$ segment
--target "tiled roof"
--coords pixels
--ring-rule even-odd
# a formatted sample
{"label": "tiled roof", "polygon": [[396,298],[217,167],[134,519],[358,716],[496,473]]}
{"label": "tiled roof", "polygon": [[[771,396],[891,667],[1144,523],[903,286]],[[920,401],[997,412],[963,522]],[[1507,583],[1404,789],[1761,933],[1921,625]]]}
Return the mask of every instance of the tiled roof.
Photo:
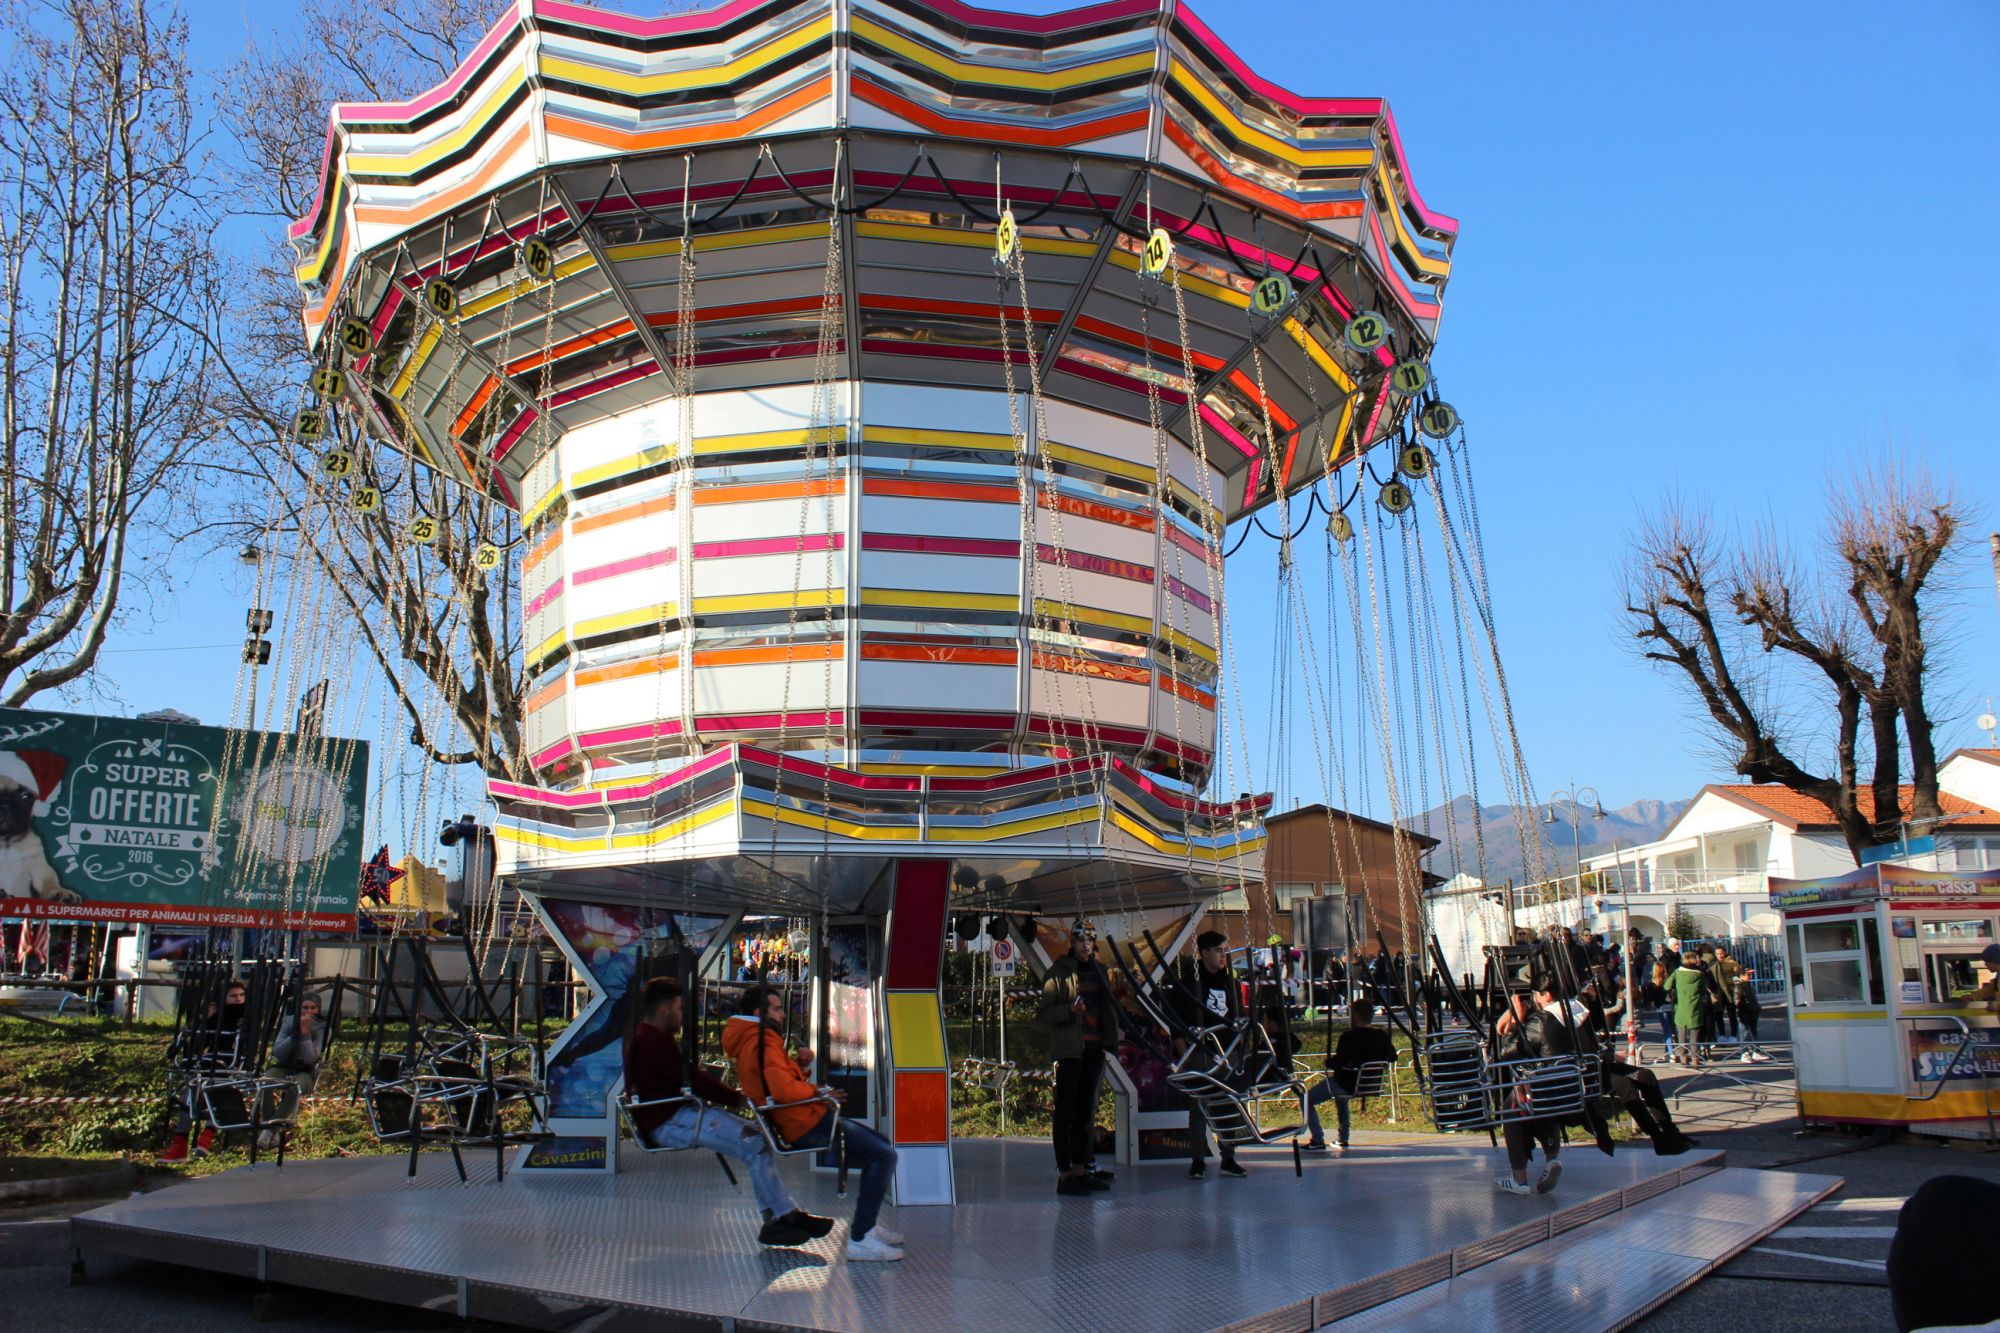
{"label": "tiled roof", "polygon": [[[1715,784],[1709,789],[1768,811],[1781,821],[1803,828],[1837,828],[1831,809],[1821,802],[1775,784]],[[1944,814],[1961,816],[1940,827],[1949,829],[2000,827],[2000,812],[1947,793],[1939,793],[1939,804]],[[1873,793],[1865,788],[1857,792],[1857,804],[1864,817],[1873,817]],[[1902,808],[1907,812],[1914,798],[1914,786],[1904,785],[1901,789]]]}

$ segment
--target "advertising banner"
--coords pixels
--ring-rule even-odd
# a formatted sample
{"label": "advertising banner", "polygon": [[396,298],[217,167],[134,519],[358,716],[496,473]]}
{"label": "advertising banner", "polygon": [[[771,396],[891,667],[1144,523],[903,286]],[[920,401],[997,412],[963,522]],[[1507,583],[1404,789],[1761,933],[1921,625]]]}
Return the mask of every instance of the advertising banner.
{"label": "advertising banner", "polygon": [[1769,882],[1769,905],[1780,910],[1826,904],[1868,900],[1881,897],[1880,866],[1867,866],[1838,876],[1807,880],[1791,880],[1773,877]]}
{"label": "advertising banner", "polygon": [[1909,1035],[1912,1074],[1920,1082],[1978,1080],[2000,1074],[2000,1029],[1976,1027],[1970,1031],[1970,1048],[1961,1056],[1957,1056],[1958,1048],[1969,1040],[1957,1028],[1912,1030]]}
{"label": "advertising banner", "polygon": [[194,927],[275,927],[346,931],[356,924],[368,748],[365,742],[242,732],[196,725],[0,708],[0,916]]}

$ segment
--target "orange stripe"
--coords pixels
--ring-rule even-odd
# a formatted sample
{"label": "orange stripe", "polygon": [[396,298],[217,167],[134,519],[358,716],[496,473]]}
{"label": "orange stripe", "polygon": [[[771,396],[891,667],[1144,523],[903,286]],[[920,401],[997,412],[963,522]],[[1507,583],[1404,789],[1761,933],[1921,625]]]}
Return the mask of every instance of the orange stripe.
{"label": "orange stripe", "polygon": [[[1145,339],[1135,330],[1129,329],[1089,316],[1079,316],[1076,325],[1098,336],[1131,348],[1143,350],[1150,341],[1153,355],[1170,358],[1172,369],[1180,368],[1181,347],[1179,343],[1157,338]],[[1224,363],[1222,359],[1191,348],[1193,364],[1205,370],[1219,369]]]}
{"label": "orange stripe", "polygon": [[672,511],[676,506],[677,497],[669,494],[574,519],[572,525],[575,532],[582,533],[645,517],[657,513]]}
{"label": "orange stripe", "polygon": [[772,499],[781,499],[820,495],[839,495],[845,493],[845,477],[799,483],[771,483],[728,485],[696,488],[694,499],[696,505],[736,503]]}
{"label": "orange stripe", "polygon": [[[475,393],[467,406],[454,422],[450,434],[460,438],[489,400],[498,386],[498,377],[488,376]],[[470,473],[470,464],[468,460],[467,466]]]}
{"label": "orange stripe", "polygon": [[1213,710],[1215,706],[1214,696],[1208,692],[1166,675],[1161,675],[1158,679],[1158,683],[1161,688],[1209,710]]}
{"label": "orange stripe", "polygon": [[1364,212],[1364,203],[1354,200],[1304,205],[1284,194],[1267,189],[1229,171],[1170,116],[1164,119],[1164,129],[1169,138],[1190,155],[1211,178],[1224,182],[1275,211],[1295,219],[1324,219],[1360,217]]}
{"label": "orange stripe", "polygon": [[1239,369],[1231,373],[1230,380],[1255,403],[1263,403],[1270,413],[1273,424],[1278,430],[1289,431],[1295,429],[1297,424],[1276,401],[1268,399],[1258,392],[1252,379]]}
{"label": "orange stripe", "polygon": [[1062,148],[1146,127],[1150,111],[1141,109],[1076,126],[1044,130],[1037,130],[940,116],[877,85],[856,73],[851,78],[852,91],[862,99],[913,122],[936,134],[977,140],[1010,142],[1023,145]]}
{"label": "orange stripe", "polygon": [[629,317],[620,319],[599,329],[572,338],[549,349],[546,355],[538,349],[507,364],[506,373],[512,376],[540,366],[546,362],[554,362],[574,353],[634,332],[635,326]]}
{"label": "orange stripe", "polygon": [[863,660],[910,661],[928,663],[963,663],[1013,666],[1019,659],[1014,649],[980,648],[951,645],[930,645],[911,643],[894,643],[876,644],[864,643],[861,652]]}
{"label": "orange stripe", "polygon": [[675,653],[578,670],[575,674],[575,682],[579,688],[590,685],[654,674],[675,669],[678,664],[678,657]]}
{"label": "orange stripe", "polygon": [[1058,493],[1052,496],[1044,492],[1036,499],[1041,508],[1055,507],[1067,513],[1145,531],[1154,531],[1155,523],[1151,515],[1133,512],[1084,500]]}
{"label": "orange stripe", "polygon": [[[791,298],[775,298],[768,300],[702,308],[697,311],[695,316],[698,323],[781,314],[817,311],[822,307],[823,299],[817,295]],[[678,323],[678,310],[674,310],[648,315],[648,324],[655,327],[672,327]]]}
{"label": "orange stripe", "polygon": [[844,642],[832,641],[797,643],[789,647],[780,645],[708,650],[695,654],[696,667],[836,660],[844,658]]}
{"label": "orange stripe", "polygon": [[[945,315],[966,318],[995,319],[1004,313],[1012,317],[1018,316],[1018,310],[992,303],[970,302],[937,299],[864,294],[860,299],[862,309]],[[1032,316],[1037,323],[1059,324],[1064,312],[1048,309],[1031,309]]]}
{"label": "orange stripe", "polygon": [[524,572],[535,567],[554,552],[563,542],[563,528],[558,524],[553,527],[548,536],[528,549],[524,556],[523,563]]}
{"label": "orange stripe", "polygon": [[568,688],[568,676],[559,674],[549,684],[533,693],[523,702],[523,712],[532,713],[561,698]]}
{"label": "orange stripe", "polygon": [[933,499],[1018,502],[1020,497],[1017,488],[973,484],[908,481],[888,478],[869,478],[864,481],[864,495],[878,495]]}
{"label": "orange stripe", "polygon": [[831,93],[832,76],[823,76],[810,84],[750,115],[729,121],[682,131],[624,132],[549,112],[545,117],[546,128],[601,146],[618,149],[638,150],[735,139],[753,135],[770,124],[827,97]]}
{"label": "orange stripe", "polygon": [[1134,683],[1145,683],[1152,677],[1148,668],[1125,666],[1036,651],[1032,659],[1034,668]]}

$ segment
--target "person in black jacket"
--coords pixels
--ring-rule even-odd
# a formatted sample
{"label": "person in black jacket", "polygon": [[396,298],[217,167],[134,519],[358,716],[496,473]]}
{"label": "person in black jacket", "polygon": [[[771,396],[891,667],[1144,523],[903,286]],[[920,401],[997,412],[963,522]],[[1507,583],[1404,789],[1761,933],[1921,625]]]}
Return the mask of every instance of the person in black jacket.
{"label": "person in black jacket", "polygon": [[[1511,1094],[1514,1106],[1531,1113],[1508,1120],[1503,1129],[1511,1174],[1496,1177],[1496,1188],[1508,1194],[1548,1193],[1556,1187],[1560,1176],[1561,1117],[1532,1115],[1536,1090],[1531,1079],[1515,1082]],[[1535,981],[1535,996],[1513,995],[1510,1010],[1495,1023],[1499,1043],[1496,1058],[1500,1062],[1573,1054],[1573,1048],[1566,1026],[1547,1008],[1558,1002],[1554,980],[1542,976]],[[1527,1182],[1526,1167],[1533,1145],[1540,1144],[1547,1164],[1532,1190]]]}
{"label": "person in black jacket", "polygon": [[[1196,939],[1197,954],[1196,1003],[1182,1005],[1182,1018],[1192,1030],[1226,1024],[1230,1030],[1219,1033],[1221,1047],[1227,1047],[1243,1018],[1239,984],[1227,964],[1227,938],[1219,931],[1203,931]],[[1199,1104],[1191,1102],[1189,1116],[1190,1166],[1188,1176],[1197,1179],[1205,1177],[1208,1152],[1208,1124]],[[1203,1042],[1203,1049],[1185,1067],[1205,1071],[1228,1083],[1232,1072],[1214,1065],[1211,1042]],[[1236,1177],[1246,1176],[1248,1171],[1237,1162],[1233,1144],[1220,1143],[1221,1175]]]}
{"label": "person in black jacket", "polygon": [[1304,1111],[1310,1133],[1304,1148],[1319,1151],[1327,1147],[1317,1107],[1326,1100],[1335,1100],[1337,1116],[1336,1149],[1345,1153],[1350,1141],[1350,1101],[1356,1091],[1362,1065],[1381,1062],[1393,1064],[1395,1057],[1393,1039],[1386,1031],[1373,1027],[1374,1006],[1365,999],[1356,1001],[1350,1013],[1350,1027],[1341,1036],[1325,1062],[1332,1075],[1309,1090]]}

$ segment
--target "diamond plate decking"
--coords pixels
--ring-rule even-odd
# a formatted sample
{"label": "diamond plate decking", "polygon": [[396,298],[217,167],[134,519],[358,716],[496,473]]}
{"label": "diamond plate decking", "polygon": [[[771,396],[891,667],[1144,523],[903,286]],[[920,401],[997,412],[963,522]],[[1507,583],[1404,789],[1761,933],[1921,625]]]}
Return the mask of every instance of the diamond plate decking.
{"label": "diamond plate decking", "polygon": [[[758,1248],[751,1195],[734,1191],[707,1155],[629,1156],[615,1179],[491,1179],[490,1168],[462,1186],[445,1158],[426,1158],[417,1181],[406,1181],[401,1157],[250,1167],[103,1207],[73,1220],[79,1250],[117,1252],[544,1328],[730,1328],[929,1330],[1308,1328],[1377,1311],[1442,1322],[1439,1303],[1465,1294],[1487,1312],[1583,1284],[1565,1327],[1584,1327],[1660,1287],[1651,1277],[1605,1278],[1595,1294],[1587,1246],[1623,1220],[1665,1281],[1686,1282],[1782,1222],[1780,1202],[1738,1182],[1712,1152],[1661,1160],[1647,1151],[1569,1151],[1561,1191],[1523,1200],[1491,1189],[1504,1156],[1479,1144],[1416,1140],[1310,1160],[1300,1181],[1286,1153],[1245,1153],[1250,1178],[1188,1180],[1177,1165],[1126,1169],[1111,1192],[1086,1200],[1054,1196],[1051,1154],[1042,1142],[978,1140],[957,1145],[958,1207],[892,1209],[887,1218],[908,1235],[908,1259],[895,1265],[848,1265],[842,1252],[851,1200],[836,1199],[832,1179],[786,1164],[787,1179],[802,1205],[841,1219],[832,1237],[796,1251]],[[1535,1244],[1565,1265],[1563,1282],[1506,1286],[1508,1256]],[[1497,1274],[1474,1291],[1466,1274]]]}

